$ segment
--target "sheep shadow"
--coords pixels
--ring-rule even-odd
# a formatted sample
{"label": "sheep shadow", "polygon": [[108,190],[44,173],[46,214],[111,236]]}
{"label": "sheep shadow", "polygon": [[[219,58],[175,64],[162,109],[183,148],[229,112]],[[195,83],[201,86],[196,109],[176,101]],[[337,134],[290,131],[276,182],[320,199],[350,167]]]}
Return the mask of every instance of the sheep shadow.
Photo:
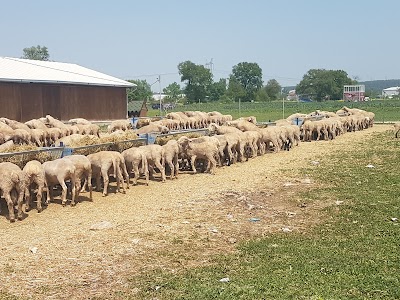
{"label": "sheep shadow", "polygon": [[[4,198],[0,198],[0,216],[4,217],[9,221],[10,221],[9,212],[6,200]],[[23,205],[22,217],[21,221],[22,220],[26,219],[29,215],[24,211],[24,207]],[[15,204],[14,206],[14,213],[17,221],[17,209]]]}

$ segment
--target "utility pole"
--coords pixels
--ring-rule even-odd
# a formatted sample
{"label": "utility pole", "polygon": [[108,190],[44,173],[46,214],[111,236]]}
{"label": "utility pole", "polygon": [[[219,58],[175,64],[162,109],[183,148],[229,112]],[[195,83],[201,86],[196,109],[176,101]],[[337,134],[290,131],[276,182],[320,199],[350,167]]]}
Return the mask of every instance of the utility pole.
{"label": "utility pole", "polygon": [[158,78],[159,86],[159,94],[160,110],[160,118],[162,115],[162,105],[161,90],[161,76],[160,74]]}
{"label": "utility pole", "polygon": [[210,70],[210,71],[213,76],[213,71],[214,67],[213,69],[214,64],[213,62],[213,58],[211,58],[210,62],[206,62],[205,67]]}
{"label": "utility pole", "polygon": [[282,119],[285,119],[285,113],[284,98],[285,98],[283,92],[283,88],[281,88],[282,104]]}

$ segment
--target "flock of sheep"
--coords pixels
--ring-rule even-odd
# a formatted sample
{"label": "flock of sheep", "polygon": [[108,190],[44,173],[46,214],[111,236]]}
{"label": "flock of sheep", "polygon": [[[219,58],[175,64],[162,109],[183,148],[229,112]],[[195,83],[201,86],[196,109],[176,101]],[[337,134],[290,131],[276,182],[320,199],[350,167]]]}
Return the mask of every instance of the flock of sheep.
{"label": "flock of sheep", "polygon": [[[54,186],[61,186],[61,202],[64,207],[67,202],[67,194],[71,194],[71,206],[74,206],[80,193],[87,190],[92,201],[92,178],[98,192],[103,187],[102,195],[107,196],[110,174],[116,179],[117,191],[125,191],[130,185],[130,175],[134,174],[132,185],[136,185],[140,175],[144,175],[145,183],[149,185],[149,176],[153,177],[155,168],[161,173],[161,181],[166,182],[166,169],[169,169],[170,179],[177,178],[179,170],[190,168],[195,174],[200,167],[213,175],[217,166],[228,165],[244,161],[267,152],[277,152],[281,150],[288,150],[304,141],[333,139],[338,135],[351,131],[361,130],[374,125],[374,113],[345,107],[336,113],[331,112],[317,111],[307,115],[301,114],[294,114],[285,119],[277,120],[275,126],[258,127],[255,117],[240,118],[234,121],[230,115],[223,115],[218,112],[178,112],[170,113],[163,119],[154,122],[149,119],[141,119],[134,132],[138,134],[154,132],[165,133],[172,130],[207,128],[210,135],[194,138],[183,136],[176,139],[171,139],[163,145],[155,144],[129,148],[121,153],[117,151],[102,151],[87,155],[72,155],[42,163],[36,160],[29,161],[22,170],[16,165],[10,162],[0,162],[0,173],[3,177],[0,181],[0,190],[7,203],[10,221],[15,222],[15,206],[17,206],[17,219],[23,220],[23,204],[27,212],[32,205],[32,195],[36,194],[36,207],[39,213],[42,209],[42,193],[47,190],[46,205],[53,201]],[[13,130],[16,137],[18,131],[24,130],[33,134],[44,132],[41,139],[34,142],[39,144],[54,143],[63,136],[68,137],[74,135],[89,135],[100,136],[98,126],[84,119],[69,120],[72,125],[67,125],[49,116],[41,119],[28,121],[24,124],[4,118],[0,119],[0,138],[18,142],[19,137],[9,139]],[[117,120],[108,127],[108,134],[121,134],[133,130],[130,120]],[[295,119],[303,121],[301,126],[293,125]],[[57,136],[52,137],[51,132],[57,132]]]}

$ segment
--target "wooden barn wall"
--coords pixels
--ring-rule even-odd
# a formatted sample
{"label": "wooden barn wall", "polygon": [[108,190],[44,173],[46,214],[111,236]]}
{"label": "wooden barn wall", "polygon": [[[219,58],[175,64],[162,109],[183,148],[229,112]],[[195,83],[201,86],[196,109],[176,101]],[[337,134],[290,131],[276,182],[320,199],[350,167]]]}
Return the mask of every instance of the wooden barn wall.
{"label": "wooden barn wall", "polygon": [[0,117],[5,117],[10,119],[21,120],[21,95],[20,90],[16,84],[10,83],[0,83]]}
{"label": "wooden barn wall", "polygon": [[106,120],[121,119],[127,117],[126,92],[126,88],[89,86],[46,84],[25,83],[0,83],[0,117],[5,117],[23,122],[35,118],[39,118],[48,114],[60,120],[68,120],[72,118],[79,117],[85,118],[91,120]]}
{"label": "wooden barn wall", "polygon": [[43,104],[42,100],[43,96],[43,90],[40,85],[32,84],[19,84],[19,87],[21,95],[21,121],[24,122],[36,118],[43,116]]}
{"label": "wooden barn wall", "polygon": [[42,107],[41,116],[51,115],[55,118],[59,119],[61,118],[61,114],[62,108],[60,104],[60,86],[58,85],[41,85],[42,89]]}
{"label": "wooden barn wall", "polygon": [[80,86],[61,86],[60,106],[63,107],[61,114],[61,120],[68,120],[72,118],[80,117],[92,120],[110,120],[127,118],[126,88],[106,87]]}

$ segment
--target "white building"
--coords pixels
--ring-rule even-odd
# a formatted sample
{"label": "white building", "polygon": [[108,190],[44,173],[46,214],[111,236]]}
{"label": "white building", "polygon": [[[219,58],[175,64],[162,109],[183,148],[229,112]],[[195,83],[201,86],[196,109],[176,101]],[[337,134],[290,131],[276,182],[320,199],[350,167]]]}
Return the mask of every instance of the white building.
{"label": "white building", "polygon": [[292,101],[298,101],[298,97],[296,93],[296,90],[290,90],[288,93],[288,94],[286,98],[287,100]]}
{"label": "white building", "polygon": [[162,101],[163,99],[164,101],[164,97],[165,99],[168,95],[161,93],[163,94],[155,93],[152,96],[152,100],[155,101],[160,101],[160,97]]}
{"label": "white building", "polygon": [[399,95],[400,91],[400,87],[396,86],[398,87],[393,87],[387,88],[382,90],[382,97],[384,98],[388,98],[390,99],[394,97],[392,96],[396,96]]}

